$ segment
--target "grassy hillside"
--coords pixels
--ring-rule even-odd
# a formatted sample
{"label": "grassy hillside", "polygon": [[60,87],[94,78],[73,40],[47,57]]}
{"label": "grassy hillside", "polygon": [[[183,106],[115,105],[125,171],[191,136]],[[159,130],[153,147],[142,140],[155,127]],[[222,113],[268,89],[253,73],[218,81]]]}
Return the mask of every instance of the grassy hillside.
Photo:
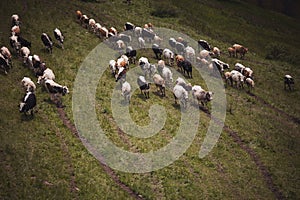
{"label": "grassy hillside", "polygon": [[[2,0],[0,4],[2,11],[0,30],[0,45],[9,46],[10,15],[18,12],[22,21],[22,36],[32,42],[31,53],[38,54],[55,73],[57,82],[69,86],[70,94],[63,97],[64,109],[58,109],[49,101],[49,96],[40,85],[37,89],[38,108],[33,119],[25,117],[18,112],[17,105],[24,94],[19,83],[24,75],[36,80],[31,71],[23,66],[21,60],[15,55],[13,59],[14,66],[8,75],[0,74],[1,91],[0,124],[0,199],[128,199],[133,198],[156,199],[299,199],[299,122],[300,116],[299,91],[300,74],[299,63],[300,27],[295,19],[238,1],[201,1],[197,0],[179,1],[170,0],[134,1],[129,7],[121,0],[107,1],[103,0],[94,2],[70,1]],[[209,155],[202,159],[198,157],[199,150],[205,136],[211,116],[199,110],[200,123],[195,140],[185,154],[172,164],[160,170],[149,173],[135,174],[113,171],[102,164],[89,153],[73,131],[72,95],[75,78],[81,64],[91,50],[102,41],[79,25],[75,19],[75,11],[78,9],[107,27],[114,26],[120,31],[127,20],[139,26],[151,21],[157,27],[169,28],[186,34],[196,40],[204,39],[214,46],[218,46],[223,52],[220,59],[233,66],[237,61],[254,68],[256,87],[250,96],[244,89],[240,91],[230,86],[226,87],[227,113],[224,130],[217,144]],[[166,108],[168,118],[163,129],[152,138],[140,139],[127,135],[118,128],[112,117],[111,92],[115,83],[107,70],[98,85],[95,106],[99,123],[106,131],[108,136],[116,145],[133,152],[147,152],[158,149],[168,143],[175,135],[180,123],[178,107],[174,106],[171,91],[167,91],[167,97],[163,99],[156,95],[154,87],[151,92],[151,99],[146,103],[137,91],[133,94],[130,109],[131,116],[136,123],[143,125],[149,123],[148,111],[151,105],[158,103]],[[41,32],[48,32],[52,37],[52,30],[58,26],[66,36],[65,50],[55,47],[52,56],[45,51],[40,39]],[[229,58],[225,50],[234,43],[240,43],[250,48],[244,60]],[[290,92],[283,90],[282,78],[287,72],[295,78],[295,90]],[[265,58],[276,46],[284,53],[272,60]],[[151,50],[138,51],[138,56],[147,56],[153,64],[156,60]],[[205,86],[200,74],[195,73],[191,83]],[[142,122],[138,121],[142,117],[147,119]],[[161,12],[170,14],[164,17]]]}

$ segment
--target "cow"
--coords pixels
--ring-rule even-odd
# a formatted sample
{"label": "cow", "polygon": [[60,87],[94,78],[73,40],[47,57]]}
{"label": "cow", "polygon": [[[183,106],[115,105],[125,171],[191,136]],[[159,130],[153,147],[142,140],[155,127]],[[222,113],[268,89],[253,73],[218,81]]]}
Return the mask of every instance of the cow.
{"label": "cow", "polygon": [[138,37],[139,48],[145,48],[146,44],[145,46],[145,41],[142,37]]}
{"label": "cow", "polygon": [[83,27],[88,28],[89,22],[89,17],[88,19],[87,15],[82,15],[80,19],[80,23]]}
{"label": "cow", "polygon": [[292,76],[287,74],[287,75],[284,76],[284,89],[286,90],[287,85],[290,91],[291,90],[293,89],[292,85],[294,85],[294,80]]}
{"label": "cow", "polygon": [[175,44],[175,48],[178,55],[179,54],[183,55],[184,53],[185,48],[184,44],[180,42],[176,42]]}
{"label": "cow", "polygon": [[9,65],[12,66],[12,57],[11,53],[7,47],[3,46],[2,46],[0,50],[0,52],[4,57],[4,58],[8,60]]}
{"label": "cow", "polygon": [[233,86],[233,82],[234,82],[237,88],[243,88],[243,85],[245,78],[242,73],[238,72],[240,71],[232,70],[230,73],[230,75],[229,80],[231,81],[231,85]]}
{"label": "cow", "polygon": [[184,50],[184,54],[187,60],[191,61],[189,62],[194,62],[195,60],[195,52],[194,48],[190,47],[192,46],[187,46]]}
{"label": "cow", "polygon": [[245,78],[245,82],[247,85],[250,92],[251,88],[253,89],[255,85],[255,83],[253,79],[249,77],[247,78]]}
{"label": "cow", "polygon": [[163,55],[164,59],[167,59],[169,65],[172,66],[174,61],[175,56],[174,55],[174,54],[171,50],[166,48],[166,49],[163,50]]}
{"label": "cow", "polygon": [[8,39],[10,39],[10,44],[16,54],[19,54],[19,49],[20,51],[21,46],[20,42],[18,40],[18,36],[12,35],[14,36],[12,36]]}
{"label": "cow", "polygon": [[28,77],[23,77],[22,81],[21,79],[21,84],[23,88],[24,88],[26,92],[34,92],[36,90],[36,86],[32,80]]}
{"label": "cow", "polygon": [[124,97],[125,101],[130,102],[131,87],[130,84],[126,81],[122,83],[121,95]]}
{"label": "cow", "polygon": [[208,42],[204,40],[198,40],[198,51],[200,51],[204,49],[204,50],[211,51],[211,48]]}
{"label": "cow", "polygon": [[20,44],[21,47],[24,47],[31,48],[31,42],[20,36],[19,37],[18,35],[17,40]]}
{"label": "cow", "polygon": [[175,50],[176,42],[178,42],[174,39],[176,38],[170,38],[168,42],[173,51]]}
{"label": "cow", "polygon": [[119,68],[118,72],[115,76],[115,80],[117,83],[120,79],[120,82],[121,84],[126,81],[126,68],[124,67],[120,67],[122,68]]}
{"label": "cow", "polygon": [[53,42],[50,36],[45,33],[42,33],[41,38],[42,41],[47,50],[52,54]]}
{"label": "cow", "polygon": [[138,26],[134,28],[134,33],[136,37],[140,37],[142,33],[142,27],[138,27]]}
{"label": "cow", "polygon": [[231,47],[228,47],[228,51],[229,57],[234,57],[235,55],[235,48]]}
{"label": "cow", "polygon": [[131,36],[126,34],[121,33],[121,34],[118,35],[118,38],[123,41],[127,44],[129,44],[132,40]]}
{"label": "cow", "polygon": [[216,58],[214,58],[211,60],[215,68],[217,68],[222,75],[225,69],[229,69],[230,67],[228,66],[230,65]]}
{"label": "cow", "polygon": [[43,82],[45,82],[47,80],[55,80],[55,76],[53,72],[50,68],[46,68],[43,72],[43,75],[38,77],[38,79],[37,83],[39,84],[43,84]]}
{"label": "cow", "polygon": [[219,58],[221,53],[219,48],[217,47],[213,47],[212,52],[214,57]]}
{"label": "cow", "polygon": [[152,49],[154,53],[157,60],[161,59],[162,54],[163,50],[163,49],[160,48],[158,44],[153,44],[152,47]]}
{"label": "cow", "polygon": [[125,41],[119,40],[117,40],[116,43],[116,47],[120,55],[121,55],[125,52],[123,52],[126,47],[126,46],[124,42]]}
{"label": "cow", "polygon": [[129,63],[131,63],[135,64],[136,60],[137,52],[135,49],[134,50],[132,46],[128,46],[126,49],[126,53],[125,54],[129,59]]}
{"label": "cow", "polygon": [[140,89],[141,93],[143,93],[146,99],[147,99],[151,98],[149,97],[150,83],[146,81],[145,77],[143,76],[139,76],[137,80],[137,83]]}
{"label": "cow", "polygon": [[238,57],[237,53],[238,54],[239,52],[240,56],[241,59],[244,58],[245,54],[248,52],[248,48],[246,48],[243,46],[239,44],[235,44],[232,46],[235,50],[235,56]]}
{"label": "cow", "polygon": [[57,28],[55,28],[53,32],[54,34],[55,39],[59,42],[59,46],[60,45],[63,50],[64,48],[63,44],[64,40],[64,36],[61,31],[62,30],[60,30]]}
{"label": "cow", "polygon": [[129,22],[126,22],[124,25],[124,31],[134,31],[135,27],[135,25]]}
{"label": "cow", "polygon": [[5,74],[8,74],[8,69],[9,71],[10,67],[8,59],[6,59],[1,53],[0,56],[0,66],[3,70]]}
{"label": "cow", "polygon": [[147,29],[143,28],[142,30],[142,34],[141,35],[144,40],[149,42],[150,44],[151,42],[152,41],[153,41],[156,35],[151,31]]}
{"label": "cow", "polygon": [[21,104],[20,102],[19,109],[20,113],[24,113],[26,115],[29,110],[31,115],[33,115],[34,111],[33,110],[37,103],[36,95],[33,92],[29,91],[24,95],[24,97],[22,99]]}
{"label": "cow", "polygon": [[77,10],[76,13],[76,18],[79,22],[80,20],[83,15],[81,11],[79,10]]}
{"label": "cow", "polygon": [[15,25],[15,27],[14,25],[11,29],[11,35],[14,35],[19,36],[20,35],[20,31],[21,31],[20,27]]}
{"label": "cow", "polygon": [[185,83],[187,82],[183,79],[184,78],[178,77],[175,82],[175,84],[181,85],[186,91],[191,91],[192,90],[192,86],[191,83]]}
{"label": "cow", "polygon": [[153,81],[156,86],[156,88],[158,88],[160,92],[162,97],[166,96],[165,95],[165,80],[158,74],[154,74],[153,79]]}
{"label": "cow", "polygon": [[204,106],[209,102],[212,100],[213,100],[213,92],[209,91],[205,91],[202,87],[198,85],[194,85],[192,88],[192,93],[193,99],[196,99],[198,103],[198,106],[200,102],[202,106]]}
{"label": "cow", "polygon": [[98,36],[103,38],[106,39],[108,38],[108,33],[109,35],[108,29],[106,27],[102,26],[101,28],[100,26],[99,33],[100,35]]}
{"label": "cow", "polygon": [[26,47],[22,47],[20,50],[20,55],[23,59],[23,64],[25,65],[27,61],[30,54],[30,49]]}
{"label": "cow", "polygon": [[186,60],[180,61],[178,61],[177,64],[181,70],[182,69],[183,69],[183,73],[185,76],[186,74],[188,78],[193,78],[192,75],[192,66],[191,62],[185,59]]}
{"label": "cow", "polygon": [[111,73],[114,77],[117,71],[116,66],[117,62],[114,60],[110,60],[109,63],[109,67],[111,71]]}
{"label": "cow", "polygon": [[94,32],[96,22],[95,19],[91,18],[90,17],[88,24],[88,29],[93,32]]}
{"label": "cow", "polygon": [[21,24],[21,22],[19,16],[17,14],[13,14],[11,17],[11,27],[16,26],[20,26]]}
{"label": "cow", "polygon": [[112,36],[117,36],[118,34],[118,32],[116,28],[112,27],[110,27],[108,31],[110,31],[108,32],[112,34]]}
{"label": "cow", "polygon": [[171,71],[168,67],[164,67],[162,70],[162,76],[164,79],[167,85],[170,86],[173,81],[173,75]]}
{"label": "cow", "polygon": [[47,79],[44,84],[45,87],[48,93],[50,93],[51,97],[50,95],[51,102],[52,100],[56,105],[56,106],[60,108],[63,107],[61,99],[61,96],[63,96],[69,93],[69,90],[67,86],[63,86],[53,81],[54,80]]}
{"label": "cow", "polygon": [[173,95],[175,99],[175,104],[177,104],[177,100],[179,99],[184,109],[186,109],[187,105],[188,97],[188,93],[181,85],[177,84],[176,84],[173,89]]}

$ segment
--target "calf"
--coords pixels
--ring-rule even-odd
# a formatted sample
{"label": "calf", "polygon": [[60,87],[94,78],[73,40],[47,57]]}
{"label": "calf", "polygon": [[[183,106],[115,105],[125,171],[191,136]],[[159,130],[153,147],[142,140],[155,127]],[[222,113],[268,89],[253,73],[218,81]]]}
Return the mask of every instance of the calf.
{"label": "calf", "polygon": [[64,48],[63,44],[64,40],[64,37],[61,31],[57,28],[55,28],[53,32],[54,34],[55,39],[59,42],[59,46],[60,45],[63,50]]}
{"label": "calf", "polygon": [[137,83],[139,86],[141,93],[143,93],[146,99],[147,99],[151,98],[149,97],[150,83],[147,82],[144,76],[139,76],[137,80]]}
{"label": "calf", "polygon": [[53,43],[53,42],[50,36],[45,33],[43,33],[42,32],[41,39],[44,45],[48,50],[51,54],[52,53]]}
{"label": "calf", "polygon": [[30,114],[33,115],[33,110],[36,105],[36,97],[34,93],[30,91],[28,91],[24,96],[22,99],[22,102],[20,103],[19,110],[20,112],[25,114],[25,116],[27,112],[30,111]]}
{"label": "calf", "polygon": [[294,80],[291,75],[285,75],[284,78],[284,88],[286,91],[286,86],[288,86],[289,90],[292,90],[292,85],[294,85]]}

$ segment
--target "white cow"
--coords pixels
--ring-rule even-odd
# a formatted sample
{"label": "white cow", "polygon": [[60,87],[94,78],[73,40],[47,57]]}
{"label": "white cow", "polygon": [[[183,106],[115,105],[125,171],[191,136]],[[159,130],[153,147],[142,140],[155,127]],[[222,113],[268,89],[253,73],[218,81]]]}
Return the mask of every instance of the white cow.
{"label": "white cow", "polygon": [[173,89],[173,93],[175,100],[175,104],[177,104],[177,100],[179,100],[181,103],[184,109],[185,108],[187,107],[188,96],[188,92],[180,85],[176,84]]}

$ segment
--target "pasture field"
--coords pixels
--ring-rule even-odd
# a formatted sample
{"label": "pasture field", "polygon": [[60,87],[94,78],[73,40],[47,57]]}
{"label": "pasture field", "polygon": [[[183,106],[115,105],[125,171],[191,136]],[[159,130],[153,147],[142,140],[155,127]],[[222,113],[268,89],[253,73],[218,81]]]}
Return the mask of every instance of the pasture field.
{"label": "pasture field", "polygon": [[[22,18],[21,35],[32,42],[31,52],[40,56],[55,73],[57,82],[70,88],[70,94],[63,97],[64,108],[58,108],[50,101],[49,96],[41,86],[37,85],[37,107],[34,118],[24,116],[19,113],[17,105],[24,94],[21,88],[20,81],[24,75],[36,80],[32,72],[22,65],[21,59],[14,55],[12,68],[7,75],[0,74],[1,95],[0,104],[0,199],[296,199],[300,198],[299,183],[299,157],[300,89],[299,85],[300,79],[299,57],[300,53],[300,25],[296,19],[236,0],[225,1],[217,0],[188,0],[184,1],[166,0],[147,0],[135,1],[129,6],[123,0],[97,0],[93,1],[65,0],[38,1],[34,0],[1,0],[0,5],[1,10],[0,37],[1,45],[9,46],[10,18],[15,12]],[[77,135],[74,125],[72,106],[72,93],[77,72],[87,55],[102,41],[78,23],[75,17],[75,10],[80,10],[106,27],[114,26],[120,31],[126,21],[142,26],[150,21],[155,26],[179,31],[196,40],[203,39],[222,50],[221,59],[232,67],[237,61],[254,69],[255,89],[248,93],[246,88],[241,90],[225,85],[227,106],[225,125],[217,144],[207,156],[201,159],[198,155],[212,117],[208,112],[199,110],[200,121],[196,136],[190,147],[177,161],[162,169],[147,173],[127,173],[111,169],[96,159],[85,147]],[[132,95],[129,110],[133,121],[140,125],[147,125],[150,121],[148,113],[151,105],[158,104],[166,109],[167,119],[163,129],[152,138],[142,139],[130,136],[119,129],[112,116],[111,97],[115,82],[108,69],[101,78],[96,91],[95,108],[99,123],[109,139],[118,146],[129,151],[142,153],[156,150],[166,145],[175,136],[180,125],[180,108],[175,105],[171,90],[167,90],[166,98],[162,98],[156,93],[154,85],[151,86],[150,99],[145,101],[137,89]],[[49,33],[53,37],[53,29],[59,27],[65,35],[64,51],[55,44],[52,55],[44,49],[40,37],[42,32]],[[248,47],[249,51],[243,60],[228,57],[227,48],[235,43],[240,43]],[[295,90],[286,92],[283,87],[283,78],[284,74],[291,74],[295,80]],[[157,62],[151,49],[138,50],[138,57],[147,56],[152,64]],[[193,84],[199,84],[206,88],[205,83],[199,73],[194,73],[194,78],[187,80]],[[265,59],[268,54],[275,55],[275,59]]]}

